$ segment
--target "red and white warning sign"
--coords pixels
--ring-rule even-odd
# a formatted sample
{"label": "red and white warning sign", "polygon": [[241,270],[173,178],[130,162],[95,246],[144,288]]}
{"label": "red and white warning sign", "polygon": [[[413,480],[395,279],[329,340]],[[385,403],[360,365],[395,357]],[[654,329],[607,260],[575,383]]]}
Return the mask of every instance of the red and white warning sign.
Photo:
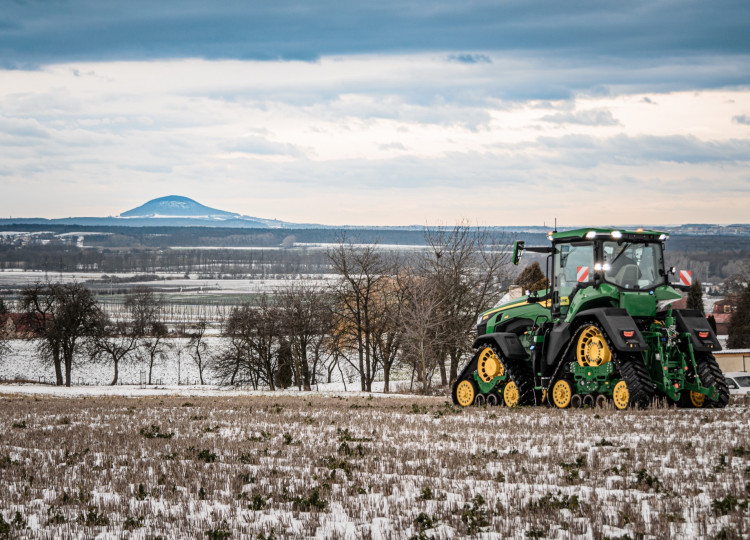
{"label": "red and white warning sign", "polygon": [[682,284],[688,286],[692,285],[692,271],[680,270],[679,274],[680,280]]}
{"label": "red and white warning sign", "polygon": [[583,282],[588,281],[589,275],[589,267],[587,266],[578,266],[577,269],[577,281],[579,282]]}

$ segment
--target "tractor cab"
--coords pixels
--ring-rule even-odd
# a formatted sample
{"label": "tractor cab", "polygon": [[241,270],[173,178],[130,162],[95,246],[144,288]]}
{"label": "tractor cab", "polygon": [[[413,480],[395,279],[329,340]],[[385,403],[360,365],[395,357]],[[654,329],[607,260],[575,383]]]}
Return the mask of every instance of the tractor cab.
{"label": "tractor cab", "polygon": [[668,276],[664,266],[663,248],[667,235],[661,232],[640,230],[632,231],[601,229],[579,229],[569,231],[549,233],[548,237],[552,244],[551,248],[525,248],[522,242],[514,250],[514,262],[518,260],[520,254],[524,249],[549,254],[547,272],[550,282],[549,294],[553,316],[565,318],[570,310],[571,303],[579,292],[593,286],[611,292],[603,298],[610,298],[613,305],[619,303],[619,298],[647,295],[653,296],[655,289],[668,285]]}

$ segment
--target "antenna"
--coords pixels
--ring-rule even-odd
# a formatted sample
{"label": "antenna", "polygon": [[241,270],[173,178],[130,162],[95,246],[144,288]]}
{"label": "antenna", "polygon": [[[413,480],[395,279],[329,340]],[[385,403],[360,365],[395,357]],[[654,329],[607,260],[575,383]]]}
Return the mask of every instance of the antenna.
{"label": "antenna", "polygon": [[556,233],[558,232],[557,229],[557,219],[555,216],[554,221],[554,231],[552,232]]}

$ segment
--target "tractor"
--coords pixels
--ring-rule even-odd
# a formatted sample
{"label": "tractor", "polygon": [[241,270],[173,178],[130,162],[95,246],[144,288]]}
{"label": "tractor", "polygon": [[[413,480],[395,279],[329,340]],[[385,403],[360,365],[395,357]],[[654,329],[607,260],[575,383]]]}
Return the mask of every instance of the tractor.
{"label": "tractor", "polygon": [[668,234],[660,231],[587,228],[549,233],[550,246],[527,248],[522,240],[513,244],[512,262],[517,265],[524,251],[546,254],[547,289],[525,295],[492,308],[479,316],[473,357],[459,374],[451,389],[453,402],[461,406],[488,404],[514,406],[547,404],[558,408],[613,405],[618,409],[649,406],[655,399],[666,399],[668,403],[690,408],[725,407],[729,400],[729,392],[723,375],[712,353],[722,349],[706,318],[697,310],[671,308],[671,303],[681,298],[686,284],[669,282],[676,270],[666,268],[663,254]]}

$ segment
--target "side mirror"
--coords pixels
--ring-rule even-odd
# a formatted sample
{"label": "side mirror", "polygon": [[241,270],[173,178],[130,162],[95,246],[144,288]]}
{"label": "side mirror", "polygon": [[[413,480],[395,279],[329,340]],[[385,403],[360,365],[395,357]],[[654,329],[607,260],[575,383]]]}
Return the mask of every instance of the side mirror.
{"label": "side mirror", "polygon": [[512,265],[518,265],[524,249],[525,247],[525,241],[514,241],[513,245],[512,258]]}
{"label": "side mirror", "polygon": [[669,270],[669,274],[674,275],[676,274],[676,269],[673,265]]}

